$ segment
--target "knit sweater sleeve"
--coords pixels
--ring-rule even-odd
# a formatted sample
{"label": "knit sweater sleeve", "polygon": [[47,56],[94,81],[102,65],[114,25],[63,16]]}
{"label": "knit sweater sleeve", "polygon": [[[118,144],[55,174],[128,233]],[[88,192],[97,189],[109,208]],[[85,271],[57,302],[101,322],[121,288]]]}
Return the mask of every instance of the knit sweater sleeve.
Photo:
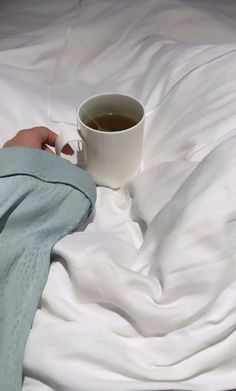
{"label": "knit sweater sleeve", "polygon": [[42,291],[46,282],[49,269],[51,248],[58,240],[85,222],[92,210],[96,199],[96,193],[95,186],[88,174],[64,160],[48,153],[28,148],[8,148],[0,150],[0,378],[1,390],[8,391],[17,391],[22,389],[22,367],[25,344]]}

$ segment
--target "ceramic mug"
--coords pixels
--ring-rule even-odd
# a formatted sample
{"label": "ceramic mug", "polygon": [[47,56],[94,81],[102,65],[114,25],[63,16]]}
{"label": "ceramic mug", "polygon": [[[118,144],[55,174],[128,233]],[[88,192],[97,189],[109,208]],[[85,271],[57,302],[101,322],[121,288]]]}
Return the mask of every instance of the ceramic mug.
{"label": "ceramic mug", "polygon": [[[78,146],[80,153],[82,150],[84,158],[83,168],[90,173],[97,185],[105,186],[115,189],[119,188],[124,184],[139,171],[141,161],[144,124],[144,108],[141,102],[129,95],[116,93],[106,93],[104,94],[92,96],[81,104],[77,111],[77,130],[65,130],[58,135],[55,146],[56,152],[59,155],[66,144],[71,141],[78,141]],[[135,122],[134,126],[119,131],[99,130],[88,126],[88,122],[93,118],[111,113],[117,115],[122,115],[130,118]]]}

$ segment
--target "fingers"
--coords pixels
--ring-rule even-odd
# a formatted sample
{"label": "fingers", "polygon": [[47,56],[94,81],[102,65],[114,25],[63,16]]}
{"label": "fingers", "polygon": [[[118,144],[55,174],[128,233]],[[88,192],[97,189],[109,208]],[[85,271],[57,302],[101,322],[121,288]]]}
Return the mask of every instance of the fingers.
{"label": "fingers", "polygon": [[42,150],[43,150],[52,154],[54,154],[54,153],[47,145],[43,144],[42,146]]}
{"label": "fingers", "polygon": [[[55,147],[57,135],[56,133],[44,126],[36,127],[29,129],[25,129],[21,130],[10,140],[5,143],[3,147],[9,147],[20,146],[33,148],[45,150],[52,153],[54,152],[48,147]],[[63,149],[62,153],[69,155],[73,155],[74,152],[68,143]]]}
{"label": "fingers", "polygon": [[[54,147],[55,147],[56,137],[57,139],[57,134],[50,129],[42,126],[43,127],[35,127],[30,130],[34,132],[38,135],[40,144],[43,146],[44,144],[45,146],[48,145]],[[65,154],[69,155],[73,155],[74,151],[69,144],[66,144],[62,151]],[[51,152],[53,151],[49,148],[41,148],[43,149]]]}
{"label": "fingers", "polygon": [[74,150],[72,148],[69,144],[66,144],[63,149],[62,151],[63,153],[68,155],[72,155],[74,154]]}
{"label": "fingers", "polygon": [[54,147],[55,145],[57,134],[48,128],[43,126],[41,127],[36,127],[29,129],[32,131],[37,135],[41,144],[41,145],[46,144],[47,144]]}

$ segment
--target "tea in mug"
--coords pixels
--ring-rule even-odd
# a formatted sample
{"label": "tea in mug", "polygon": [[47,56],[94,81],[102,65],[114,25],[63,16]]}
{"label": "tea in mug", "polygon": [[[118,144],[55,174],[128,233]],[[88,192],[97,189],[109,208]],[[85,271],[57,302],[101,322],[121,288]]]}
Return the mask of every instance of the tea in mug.
{"label": "tea in mug", "polygon": [[86,124],[89,127],[96,130],[108,132],[113,132],[125,130],[130,128],[136,125],[137,122],[131,118],[130,117],[119,114],[107,113],[109,114],[106,114],[100,115],[90,119],[89,120]]}

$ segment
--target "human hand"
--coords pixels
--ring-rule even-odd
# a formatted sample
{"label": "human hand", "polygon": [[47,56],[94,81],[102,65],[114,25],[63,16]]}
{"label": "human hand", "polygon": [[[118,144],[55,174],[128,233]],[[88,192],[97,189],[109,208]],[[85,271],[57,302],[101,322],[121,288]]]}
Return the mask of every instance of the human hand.
{"label": "human hand", "polygon": [[[29,129],[20,130],[14,137],[6,142],[3,146],[4,148],[11,147],[15,147],[19,146],[32,148],[41,149],[51,153],[53,153],[49,146],[55,147],[55,143],[57,135],[51,130],[47,128],[42,126],[43,127],[36,127]],[[68,155],[73,155],[73,149],[67,144],[64,148],[62,152]]]}

